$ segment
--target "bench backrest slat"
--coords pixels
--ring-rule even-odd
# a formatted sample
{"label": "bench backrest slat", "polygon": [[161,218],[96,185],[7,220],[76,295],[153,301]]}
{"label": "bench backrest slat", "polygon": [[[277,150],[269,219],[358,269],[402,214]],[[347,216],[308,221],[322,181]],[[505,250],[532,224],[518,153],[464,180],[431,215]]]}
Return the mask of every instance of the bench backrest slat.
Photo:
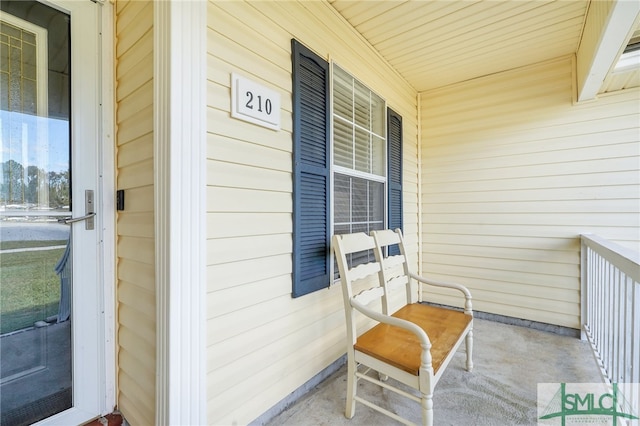
{"label": "bench backrest slat", "polygon": [[[413,302],[411,282],[407,256],[402,236],[399,230],[394,231],[390,230],[381,230],[379,231],[372,231],[372,235],[376,244],[375,256],[377,261],[381,264],[380,279],[382,285],[385,289],[386,297],[384,298],[386,305],[382,308],[386,314],[390,314],[389,297],[391,293],[404,285],[406,297],[406,305]],[[400,254],[385,256],[390,246],[399,245]]]}
{"label": "bench backrest slat", "polygon": [[380,264],[376,261],[372,262],[361,264],[354,267],[347,272],[348,279],[352,282],[364,279],[370,276],[377,274],[381,270]]}
{"label": "bench backrest slat", "polygon": [[[375,249],[375,242],[372,237],[363,233],[333,235],[333,248],[338,266],[343,294],[348,338],[351,345],[355,344],[357,337],[355,311],[353,307],[353,302],[363,305],[367,305],[385,297],[384,289],[380,286],[379,275],[381,268],[381,264],[369,255],[363,257],[369,261],[355,266],[351,266],[349,259],[362,257],[357,255]],[[369,286],[354,295],[353,284],[361,280],[364,286]]]}
{"label": "bench backrest slat", "polygon": [[352,300],[357,302],[363,305],[367,305],[372,302],[378,300],[384,296],[384,292],[382,287],[372,287],[362,291],[353,297],[352,296]]}

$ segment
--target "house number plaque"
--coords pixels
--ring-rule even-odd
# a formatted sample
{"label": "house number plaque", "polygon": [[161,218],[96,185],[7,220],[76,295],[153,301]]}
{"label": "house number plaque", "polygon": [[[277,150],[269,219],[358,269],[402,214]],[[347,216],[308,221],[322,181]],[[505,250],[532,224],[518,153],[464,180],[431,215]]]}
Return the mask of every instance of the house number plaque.
{"label": "house number plaque", "polygon": [[275,130],[280,130],[280,94],[260,84],[238,75],[232,72],[231,76],[232,104],[231,113],[232,117],[243,120]]}

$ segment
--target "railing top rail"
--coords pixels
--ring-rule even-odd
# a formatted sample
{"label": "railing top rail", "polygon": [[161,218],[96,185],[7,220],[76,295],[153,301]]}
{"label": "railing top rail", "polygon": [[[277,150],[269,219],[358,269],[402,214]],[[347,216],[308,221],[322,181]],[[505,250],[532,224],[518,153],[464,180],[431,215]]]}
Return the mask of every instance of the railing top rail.
{"label": "railing top rail", "polygon": [[640,253],[629,248],[624,247],[620,245],[593,234],[581,234],[581,240],[582,244],[588,246],[635,281],[640,282]]}

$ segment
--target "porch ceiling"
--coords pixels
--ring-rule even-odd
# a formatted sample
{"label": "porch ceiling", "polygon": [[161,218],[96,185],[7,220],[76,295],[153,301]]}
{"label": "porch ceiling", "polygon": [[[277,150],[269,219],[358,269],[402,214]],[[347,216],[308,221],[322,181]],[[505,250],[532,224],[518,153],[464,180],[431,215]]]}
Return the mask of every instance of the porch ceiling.
{"label": "porch ceiling", "polygon": [[328,0],[331,5],[419,92],[519,67],[576,52],[580,42],[590,1],[550,1],[546,0],[528,1],[452,1],[448,0],[420,1],[392,0],[376,1]]}

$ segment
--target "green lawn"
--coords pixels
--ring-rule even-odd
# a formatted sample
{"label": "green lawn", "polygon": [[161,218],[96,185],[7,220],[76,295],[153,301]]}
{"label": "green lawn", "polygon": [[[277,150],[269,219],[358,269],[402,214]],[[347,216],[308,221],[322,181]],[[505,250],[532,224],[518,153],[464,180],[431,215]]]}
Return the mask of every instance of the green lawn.
{"label": "green lawn", "polygon": [[4,250],[22,248],[41,247],[48,246],[52,246],[67,245],[67,240],[36,241],[29,240],[31,241],[0,241],[0,250]]}
{"label": "green lawn", "polygon": [[[54,267],[64,252],[64,248],[39,251],[29,251],[13,253],[0,253],[0,334],[32,326],[35,322],[57,314],[60,292],[60,280],[54,271]],[[17,242],[4,242],[0,245],[0,249],[5,250],[18,248],[65,245],[66,241],[21,241]]]}

